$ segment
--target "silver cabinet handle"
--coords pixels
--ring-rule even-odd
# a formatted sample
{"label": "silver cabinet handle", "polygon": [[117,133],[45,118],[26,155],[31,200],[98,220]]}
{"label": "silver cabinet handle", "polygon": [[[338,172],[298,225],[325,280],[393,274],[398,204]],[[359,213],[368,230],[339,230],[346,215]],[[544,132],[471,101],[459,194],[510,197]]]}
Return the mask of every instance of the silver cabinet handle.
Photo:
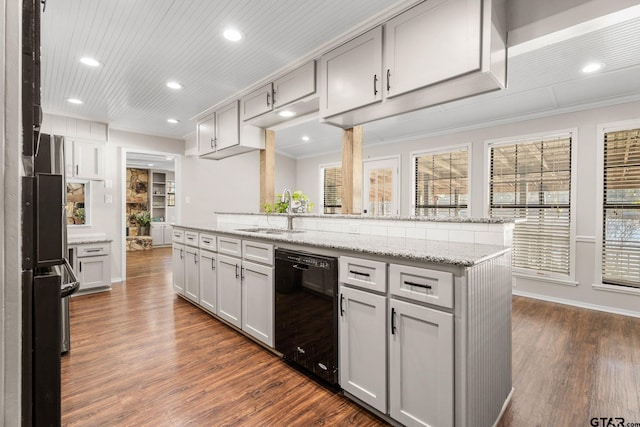
{"label": "silver cabinet handle", "polygon": [[215,268],[215,262],[214,258],[211,258],[211,269],[214,270]]}
{"label": "silver cabinet handle", "polygon": [[373,86],[374,88],[374,96],[376,96],[378,92],[377,87],[377,80],[378,82],[377,74],[374,74]]}
{"label": "silver cabinet handle", "polygon": [[194,264],[198,264],[196,263],[198,262],[196,253],[194,253]]}

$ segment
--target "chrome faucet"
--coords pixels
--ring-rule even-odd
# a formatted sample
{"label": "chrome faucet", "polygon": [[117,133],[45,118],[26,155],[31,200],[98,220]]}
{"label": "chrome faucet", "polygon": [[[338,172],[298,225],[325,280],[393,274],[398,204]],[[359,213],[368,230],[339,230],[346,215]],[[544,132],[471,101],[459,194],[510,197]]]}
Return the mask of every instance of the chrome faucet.
{"label": "chrome faucet", "polygon": [[287,195],[288,193],[287,218],[287,230],[291,230],[293,229],[293,225],[292,206],[292,195],[291,191],[287,188],[285,188],[282,194],[281,201],[283,204],[287,199]]}

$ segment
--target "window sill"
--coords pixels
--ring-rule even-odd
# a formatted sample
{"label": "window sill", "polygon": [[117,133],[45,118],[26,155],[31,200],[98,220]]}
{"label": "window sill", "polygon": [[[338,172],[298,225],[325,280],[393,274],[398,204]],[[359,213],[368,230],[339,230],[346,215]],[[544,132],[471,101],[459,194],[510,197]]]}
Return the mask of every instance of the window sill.
{"label": "window sill", "polygon": [[633,295],[640,296],[640,288],[635,288],[623,286],[610,285],[606,284],[592,284],[593,289],[602,291],[618,293]]}
{"label": "window sill", "polygon": [[513,271],[513,278],[518,278],[549,283],[560,285],[573,287],[577,287],[579,283],[575,281],[563,278],[548,276],[538,275]]}

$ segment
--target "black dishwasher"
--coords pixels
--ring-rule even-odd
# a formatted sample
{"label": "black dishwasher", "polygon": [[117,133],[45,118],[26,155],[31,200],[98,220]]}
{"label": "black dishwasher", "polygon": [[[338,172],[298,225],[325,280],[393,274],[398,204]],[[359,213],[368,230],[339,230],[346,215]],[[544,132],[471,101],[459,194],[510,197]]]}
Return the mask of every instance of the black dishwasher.
{"label": "black dishwasher", "polygon": [[275,310],[275,349],[282,353],[284,358],[334,385],[338,383],[338,363],[337,352],[338,342],[337,309],[338,287],[338,262],[337,258],[281,249],[275,249],[275,289],[276,293]]}

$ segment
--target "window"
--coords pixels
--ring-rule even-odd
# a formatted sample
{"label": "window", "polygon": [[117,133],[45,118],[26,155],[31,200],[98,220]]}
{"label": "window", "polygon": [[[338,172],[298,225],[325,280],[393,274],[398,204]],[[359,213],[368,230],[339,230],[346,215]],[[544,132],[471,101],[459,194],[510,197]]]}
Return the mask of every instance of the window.
{"label": "window", "polygon": [[415,216],[443,216],[466,217],[468,213],[468,148],[445,152],[417,154],[413,156],[415,185],[414,190]]}
{"label": "window", "polygon": [[332,167],[327,167],[321,168],[323,187],[323,214],[341,214],[342,176],[341,166],[334,166]]}
{"label": "window", "polygon": [[81,180],[68,180],[66,184],[66,203],[67,225],[87,225],[90,223],[89,218],[89,184],[90,181]]}
{"label": "window", "polygon": [[571,211],[571,134],[513,143],[490,145],[490,216],[496,218],[512,218],[525,220],[516,224],[513,239],[513,266],[549,275],[570,275],[571,265],[570,255]]}
{"label": "window", "polygon": [[602,283],[636,287],[640,287],[640,128],[626,131],[606,132],[604,136],[603,238],[602,243]]}
{"label": "window", "polygon": [[399,214],[398,202],[399,188],[399,156],[394,158],[376,159],[368,159],[363,162],[363,170],[364,174],[363,185],[363,213],[375,216],[390,216]]}

